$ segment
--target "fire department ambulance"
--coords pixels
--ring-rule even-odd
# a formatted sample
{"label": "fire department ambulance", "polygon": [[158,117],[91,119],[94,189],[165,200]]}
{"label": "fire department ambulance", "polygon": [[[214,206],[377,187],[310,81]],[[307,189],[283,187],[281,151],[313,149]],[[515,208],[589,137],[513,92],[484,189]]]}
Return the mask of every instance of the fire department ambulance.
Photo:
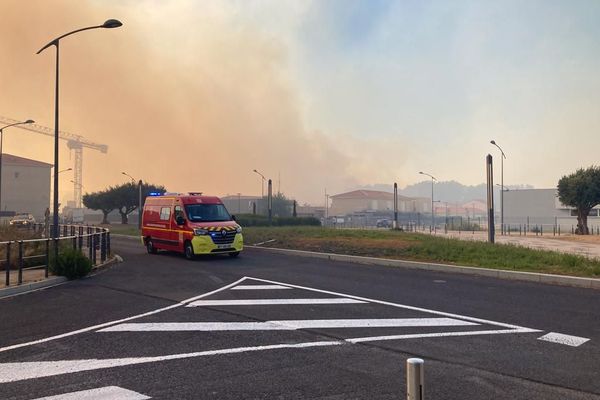
{"label": "fire department ambulance", "polygon": [[233,257],[238,256],[243,247],[242,229],[235,221],[235,217],[231,216],[219,198],[212,196],[204,196],[200,193],[190,193],[186,194],[172,193],[159,194],[154,193],[147,197],[143,210],[142,221],[142,239],[148,253],[154,254],[160,249],[181,252],[190,260],[196,255],[205,254],[226,253]]}

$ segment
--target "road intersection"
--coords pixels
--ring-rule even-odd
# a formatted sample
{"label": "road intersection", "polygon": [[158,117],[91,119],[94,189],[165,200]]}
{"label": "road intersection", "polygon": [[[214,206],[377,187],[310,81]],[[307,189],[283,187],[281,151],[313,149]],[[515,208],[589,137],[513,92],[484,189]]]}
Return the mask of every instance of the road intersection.
{"label": "road intersection", "polygon": [[[85,289],[104,289],[113,296],[123,295],[122,306],[127,312],[129,300],[146,300],[156,308],[133,307],[144,311],[133,314],[117,313],[116,318],[49,335],[32,334],[29,341],[14,337],[0,343],[0,398],[18,399],[47,399],[64,400],[74,398],[112,399],[183,398],[401,398],[404,359],[416,355],[428,360],[428,392],[447,398],[599,398],[597,359],[598,328],[556,329],[542,319],[523,325],[522,317],[504,309],[502,318],[452,311],[456,298],[450,293],[432,294],[457,279],[472,285],[516,285],[519,291],[564,291],[568,289],[531,284],[498,282],[481,278],[454,277],[449,274],[411,272],[268,255],[254,250],[238,260],[205,259],[192,264],[171,255],[148,256],[138,253],[133,246],[123,243],[123,253],[132,252],[123,264],[99,276],[4,302],[5,308],[64,291],[63,296],[84,296]],[[420,282],[421,296],[447,299],[434,308],[397,300],[418,299],[403,279]],[[196,278],[196,282],[174,279],[166,289],[151,277],[163,268]],[[365,297],[368,282],[360,281],[366,276],[372,276],[374,288],[386,288],[385,275],[390,281],[394,302],[386,290]],[[206,287],[210,281],[211,290],[181,299],[181,293],[189,293],[189,287]],[[575,371],[564,373],[558,363],[574,362]],[[595,291],[584,291],[584,300],[597,299]],[[119,280],[133,272],[140,282]],[[485,302],[506,301],[502,296],[493,295]],[[311,275],[315,266],[322,270],[321,279]],[[548,304],[560,312],[550,296]],[[142,279],[139,273],[144,266],[148,269]],[[569,316],[574,327],[578,316]],[[333,283],[337,276],[346,283]],[[278,280],[283,273],[289,280]],[[103,320],[99,315],[89,320]],[[591,308],[583,312],[599,312]]]}

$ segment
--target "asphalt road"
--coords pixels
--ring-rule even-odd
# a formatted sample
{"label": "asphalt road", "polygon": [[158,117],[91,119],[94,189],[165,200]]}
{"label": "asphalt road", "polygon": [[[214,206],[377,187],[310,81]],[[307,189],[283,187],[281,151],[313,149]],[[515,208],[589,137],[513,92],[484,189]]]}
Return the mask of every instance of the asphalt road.
{"label": "asphalt road", "polygon": [[[147,255],[138,241],[114,238],[113,249],[126,261],[94,276],[41,291],[0,300],[0,399],[198,399],[405,399],[405,360],[413,356],[425,359],[426,399],[600,399],[600,291],[397,268],[369,266],[273,254],[263,250],[248,249],[237,259],[218,257],[188,261],[174,254]],[[559,343],[538,339],[548,335]]]}

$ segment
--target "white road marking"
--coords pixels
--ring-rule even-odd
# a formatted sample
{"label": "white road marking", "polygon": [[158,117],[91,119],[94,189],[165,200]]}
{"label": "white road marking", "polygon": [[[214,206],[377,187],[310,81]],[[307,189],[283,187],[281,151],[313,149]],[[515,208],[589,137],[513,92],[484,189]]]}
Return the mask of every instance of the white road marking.
{"label": "white road marking", "polygon": [[576,336],[568,335],[552,332],[538,338],[540,340],[566,345],[574,347],[578,347],[591,339],[588,338],[580,337]]}
{"label": "white road marking", "polygon": [[524,328],[518,329],[491,330],[473,331],[448,332],[434,333],[412,334],[381,336],[365,337],[345,339],[348,343],[357,343],[377,341],[397,340],[406,339],[442,337],[468,336],[475,335],[488,335],[497,334],[520,333],[524,333],[539,332],[539,330]]}
{"label": "white road marking", "polygon": [[36,400],[78,400],[82,399],[89,400],[146,400],[151,398],[142,394],[115,386],[110,386],[88,390],[74,392],[53,396],[46,397],[35,399]]}
{"label": "white road marking", "polygon": [[277,285],[238,285],[230,289],[233,290],[268,290],[287,289],[293,289],[287,286]]}
{"label": "white road marking", "polygon": [[479,324],[456,319],[444,318],[405,318],[401,319],[349,319],[327,320],[280,320],[261,322],[223,322],[145,323],[129,323],[121,324],[102,329],[98,332],[105,332],[176,331],[224,331],[289,330],[329,328],[367,328],[392,327],[472,326]]}
{"label": "white road marking", "polygon": [[208,356],[253,352],[283,349],[292,349],[342,345],[345,341],[318,341],[293,344],[283,344],[249,347],[243,347],[178,354],[150,357],[137,357],[110,359],[98,359],[55,361],[23,362],[24,363],[6,363],[0,364],[0,383],[5,383],[72,373],[102,369],[139,364]]}
{"label": "white road marking", "polygon": [[321,304],[350,304],[365,303],[365,301],[347,298],[300,298],[296,299],[252,299],[230,300],[200,300],[192,302],[186,305],[186,307],[215,306],[243,306],[266,305],[301,305],[314,304],[312,305]]}
{"label": "white road marking", "polygon": [[465,316],[423,308],[411,306],[379,300],[373,299],[330,291],[290,284],[258,278],[245,277],[249,279],[270,284],[279,284],[288,286],[293,288],[300,289],[337,296],[342,296],[351,299],[359,300],[359,301],[385,305],[410,310],[424,312],[426,313],[461,319],[474,322],[499,326],[507,328],[518,329],[526,328],[521,326],[503,323],[495,321]]}
{"label": "white road marking", "polygon": [[14,349],[38,344],[75,335],[77,334],[95,330],[108,326],[140,318],[183,306],[191,302],[211,295],[227,289],[240,283],[247,279],[245,276],[237,281],[210,292],[204,293],[204,294],[187,299],[179,303],[152,311],[117,320],[104,323],[69,332],[41,339],[0,348],[0,352],[2,352]]}

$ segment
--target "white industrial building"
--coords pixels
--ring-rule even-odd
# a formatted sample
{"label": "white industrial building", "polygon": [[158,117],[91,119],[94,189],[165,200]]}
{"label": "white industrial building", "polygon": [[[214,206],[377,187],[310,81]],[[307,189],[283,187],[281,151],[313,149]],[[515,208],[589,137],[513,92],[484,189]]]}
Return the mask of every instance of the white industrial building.
{"label": "white industrial building", "polygon": [[[558,190],[554,189],[533,189],[509,190],[504,192],[504,224],[521,225],[529,224],[529,226],[542,225],[560,225],[562,230],[570,230],[572,226],[577,226],[577,218],[573,207],[569,207],[561,203],[558,198]],[[600,226],[600,216],[599,218],[600,207],[596,206],[590,213],[588,220],[588,227],[595,229]],[[500,199],[496,199],[496,215],[499,216],[501,207]]]}
{"label": "white industrial building", "polygon": [[1,209],[4,215],[15,213],[29,213],[39,220],[43,219],[46,210],[50,204],[51,164],[16,156],[9,154],[3,154],[2,159],[1,172],[2,176],[1,189]]}

